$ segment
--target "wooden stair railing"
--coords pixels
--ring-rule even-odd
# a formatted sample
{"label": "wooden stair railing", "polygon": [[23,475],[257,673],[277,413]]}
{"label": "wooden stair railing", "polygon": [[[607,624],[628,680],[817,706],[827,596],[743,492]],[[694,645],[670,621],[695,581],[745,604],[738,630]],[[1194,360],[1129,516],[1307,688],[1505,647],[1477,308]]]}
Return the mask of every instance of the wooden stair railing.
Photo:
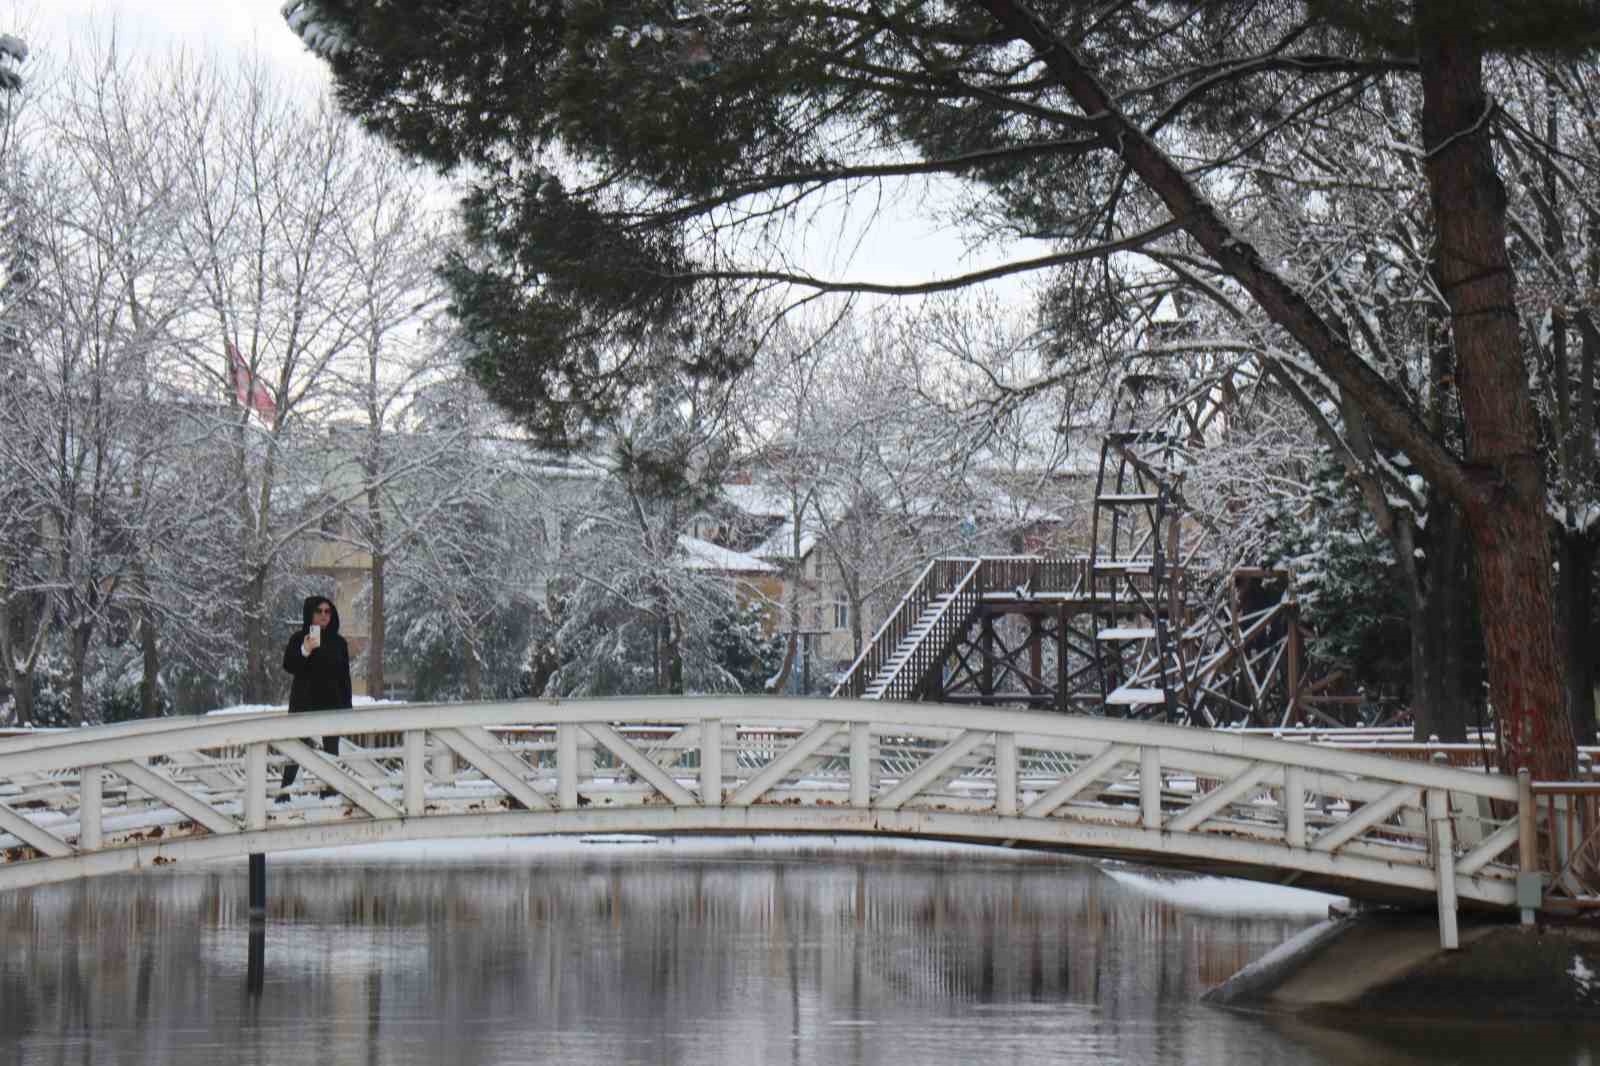
{"label": "wooden stair railing", "polygon": [[846,675],[829,695],[833,698],[861,698],[867,688],[880,674],[931,605],[951,591],[977,569],[980,560],[969,558],[940,558],[930,561],[917,580],[902,598],[896,610],[888,616],[857,658]]}
{"label": "wooden stair railing", "polygon": [[[937,597],[941,602],[928,618],[919,617],[919,623],[926,621],[929,627],[922,634],[909,633],[896,652],[901,661],[888,660],[862,693],[865,698],[913,700],[923,691],[930,672],[938,668],[944,658],[964,634],[975,614],[984,592],[982,560],[971,560],[971,564],[953,588]],[[885,677],[884,670],[892,671]]]}

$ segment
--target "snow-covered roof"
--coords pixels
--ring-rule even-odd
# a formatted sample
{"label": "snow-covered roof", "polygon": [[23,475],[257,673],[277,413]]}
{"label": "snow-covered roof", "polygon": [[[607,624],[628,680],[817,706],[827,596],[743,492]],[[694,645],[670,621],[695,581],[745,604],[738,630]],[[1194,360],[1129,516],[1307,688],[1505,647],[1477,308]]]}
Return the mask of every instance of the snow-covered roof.
{"label": "snow-covered roof", "polygon": [[680,535],[678,540],[685,557],[684,567],[690,570],[745,573],[779,573],[778,568],[751,554],[735,551],[689,535]]}
{"label": "snow-covered roof", "polygon": [[752,484],[733,483],[722,485],[723,495],[732,505],[745,514],[753,516],[777,518],[789,516],[793,504],[784,493],[765,486]]}
{"label": "snow-covered roof", "polygon": [[[787,519],[775,527],[766,539],[752,549],[752,554],[764,558],[795,559],[794,521]],[[798,558],[804,559],[812,552],[818,540],[817,534],[807,524],[801,528]]]}

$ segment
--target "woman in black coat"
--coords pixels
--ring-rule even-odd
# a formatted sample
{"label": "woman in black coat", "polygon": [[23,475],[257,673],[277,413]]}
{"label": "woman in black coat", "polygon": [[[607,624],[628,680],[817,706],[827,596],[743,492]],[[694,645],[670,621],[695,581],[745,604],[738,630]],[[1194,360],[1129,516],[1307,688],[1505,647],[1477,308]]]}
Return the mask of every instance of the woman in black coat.
{"label": "woman in black coat", "polygon": [[[303,605],[303,625],[291,638],[284,652],[283,668],[294,677],[287,709],[292,713],[352,708],[352,685],[348,646],[339,632],[339,618],[336,606],[327,597],[313,596],[305,599]],[[297,777],[298,764],[291,760],[285,765],[281,785],[287,789]],[[323,737],[323,748],[329,755],[338,755],[339,737]],[[306,743],[315,745],[315,741],[308,738]]]}

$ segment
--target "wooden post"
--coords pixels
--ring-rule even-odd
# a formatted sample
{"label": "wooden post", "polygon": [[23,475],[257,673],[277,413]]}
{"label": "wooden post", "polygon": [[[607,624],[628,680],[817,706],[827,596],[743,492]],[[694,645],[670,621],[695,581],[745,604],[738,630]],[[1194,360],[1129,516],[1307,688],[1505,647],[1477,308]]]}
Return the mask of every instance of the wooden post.
{"label": "wooden post", "polygon": [[1435,863],[1438,914],[1441,947],[1445,950],[1459,949],[1453,832],[1449,807],[1449,792],[1442,789],[1428,789],[1426,800],[1426,806]]}
{"label": "wooden post", "polygon": [[995,640],[993,615],[985,612],[982,618],[980,633],[980,651],[982,662],[979,674],[979,689],[985,706],[994,706],[994,646]]}
{"label": "wooden post", "polygon": [[1284,809],[1286,842],[1291,848],[1304,848],[1306,843],[1305,800],[1304,771],[1302,767],[1287,764],[1284,769],[1284,785],[1282,793],[1282,801]]}
{"label": "wooden post", "polygon": [[1142,824],[1145,829],[1161,829],[1161,796],[1162,780],[1160,766],[1160,749],[1155,745],[1145,745],[1140,750],[1140,776]]}
{"label": "wooden post", "polygon": [[1070,708],[1068,690],[1069,678],[1068,657],[1069,653],[1068,636],[1069,632],[1068,609],[1064,601],[1057,609],[1057,629],[1056,633],[1057,651],[1056,709],[1064,712]]}
{"label": "wooden post", "polygon": [[870,806],[870,798],[872,778],[871,769],[871,736],[869,722],[852,722],[850,733],[850,805],[858,809],[864,809]]}
{"label": "wooden post", "polygon": [[722,806],[722,724],[720,719],[705,719],[701,727],[701,768],[700,798],[702,806],[717,807]]}
{"label": "wooden post", "polygon": [[558,805],[565,810],[575,810],[578,805],[578,725],[571,723],[562,723],[557,726]]}
{"label": "wooden post", "polygon": [[1042,618],[1036,610],[1028,615],[1029,633],[1029,655],[1030,677],[1027,684],[1030,694],[1038,695],[1044,690],[1042,685],[1043,659],[1042,655],[1043,633]]}
{"label": "wooden post", "polygon": [[246,775],[243,807],[246,831],[257,831],[266,828],[266,807],[268,743],[258,742],[247,746],[245,754],[245,767]]}
{"label": "wooden post", "polygon": [[405,731],[403,739],[403,766],[404,772],[403,789],[405,813],[407,817],[419,817],[425,814],[425,784],[427,775],[426,752],[426,735],[424,730],[414,729]]}
{"label": "wooden post", "polygon": [[1542,894],[1542,875],[1538,869],[1537,850],[1537,818],[1536,799],[1532,789],[1531,772],[1524,766],[1517,771],[1518,788],[1519,852],[1518,898],[1521,925],[1534,925],[1537,906],[1533,900]]}
{"label": "wooden post", "polygon": [[99,766],[83,767],[80,771],[80,795],[78,848],[81,853],[100,849],[102,842],[103,775]]}
{"label": "wooden post", "polygon": [[998,732],[995,737],[995,761],[996,791],[995,814],[1002,816],[1015,816],[1018,812],[1018,759],[1016,734],[1008,732]]}

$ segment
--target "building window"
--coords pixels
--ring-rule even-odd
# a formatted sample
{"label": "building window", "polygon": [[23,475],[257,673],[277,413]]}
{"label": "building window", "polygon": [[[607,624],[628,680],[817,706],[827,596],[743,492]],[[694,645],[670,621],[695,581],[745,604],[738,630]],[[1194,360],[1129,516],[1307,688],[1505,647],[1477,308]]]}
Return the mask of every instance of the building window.
{"label": "building window", "polygon": [[834,629],[846,629],[849,625],[849,604],[842,602],[837,602],[833,605],[834,611]]}

